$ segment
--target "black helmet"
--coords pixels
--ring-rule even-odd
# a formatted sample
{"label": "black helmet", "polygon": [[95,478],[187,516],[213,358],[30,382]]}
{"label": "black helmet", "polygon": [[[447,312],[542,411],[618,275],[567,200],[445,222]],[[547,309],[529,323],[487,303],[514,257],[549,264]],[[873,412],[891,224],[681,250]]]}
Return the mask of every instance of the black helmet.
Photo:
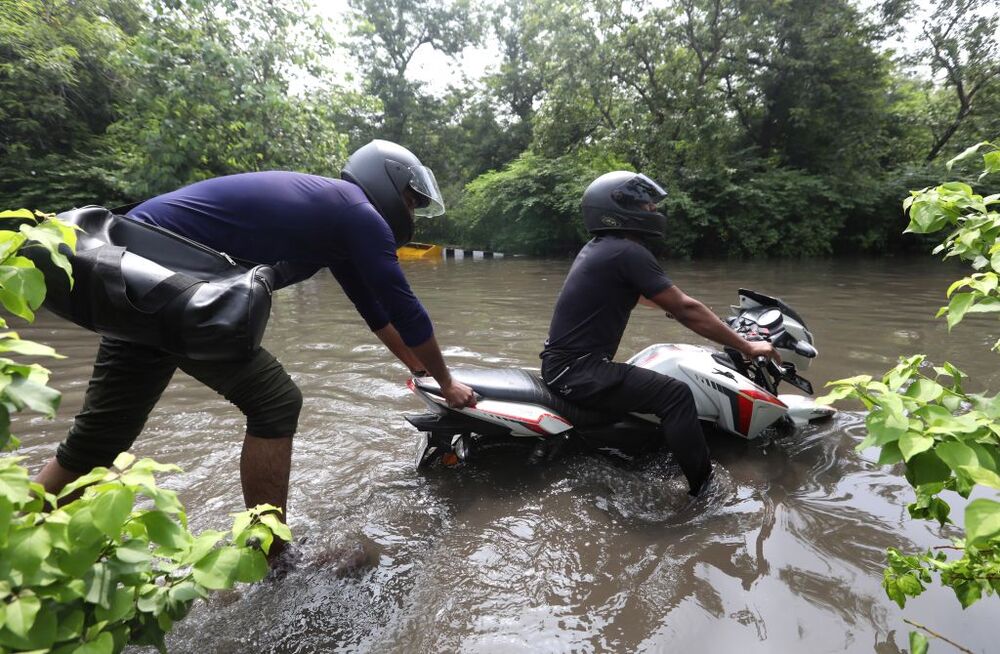
{"label": "black helmet", "polygon": [[407,149],[393,142],[376,139],[358,149],[350,156],[341,172],[341,177],[361,187],[368,198],[386,221],[392,230],[398,248],[410,241],[413,233],[413,222],[403,199],[403,191],[408,187],[418,196],[418,205],[413,214],[423,216],[435,216],[444,213],[444,205],[441,194],[432,171],[421,164],[418,158]]}
{"label": "black helmet", "polygon": [[645,209],[643,205],[660,203],[666,196],[666,192],[655,182],[643,174],[626,171],[613,171],[600,176],[589,185],[583,195],[583,216],[586,229],[593,234],[612,231],[629,231],[664,238],[666,229],[666,217],[662,213]]}

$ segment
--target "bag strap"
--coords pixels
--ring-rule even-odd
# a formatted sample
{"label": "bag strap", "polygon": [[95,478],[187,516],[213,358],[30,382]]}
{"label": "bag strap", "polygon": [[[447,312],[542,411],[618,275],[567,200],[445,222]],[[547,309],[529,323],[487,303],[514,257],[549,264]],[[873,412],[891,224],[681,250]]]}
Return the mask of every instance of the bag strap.
{"label": "bag strap", "polygon": [[205,282],[183,273],[177,272],[161,281],[135,303],[140,309],[148,313],[154,313],[160,310],[170,302],[192,287]]}
{"label": "bag strap", "polygon": [[205,282],[184,273],[176,272],[158,283],[144,295],[133,302],[128,298],[127,289],[122,272],[121,260],[127,250],[123,247],[108,245],[99,248],[95,269],[102,281],[109,300],[119,309],[125,311],[136,309],[144,313],[151,314],[158,312],[170,302],[192,287]]}
{"label": "bag strap", "polygon": [[95,264],[95,271],[103,283],[106,294],[112,304],[120,310],[129,310],[129,305],[121,265],[121,260],[125,252],[125,247],[107,245],[98,248]]}

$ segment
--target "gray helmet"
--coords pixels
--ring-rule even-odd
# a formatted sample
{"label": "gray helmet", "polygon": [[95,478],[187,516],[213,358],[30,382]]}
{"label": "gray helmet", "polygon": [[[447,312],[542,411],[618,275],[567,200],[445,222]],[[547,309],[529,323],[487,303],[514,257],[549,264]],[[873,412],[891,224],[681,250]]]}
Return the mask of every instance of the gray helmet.
{"label": "gray helmet", "polygon": [[666,230],[666,217],[662,213],[645,209],[643,205],[660,203],[666,196],[666,192],[655,182],[643,174],[626,171],[613,171],[600,176],[588,186],[583,195],[583,216],[586,229],[593,234],[612,231],[627,231],[664,237]]}
{"label": "gray helmet", "polygon": [[414,215],[425,216],[435,216],[445,213],[443,199],[432,171],[421,164],[418,158],[407,149],[393,142],[376,139],[355,151],[348,159],[341,172],[341,177],[361,187],[370,201],[390,226],[398,248],[410,241],[413,233],[413,221],[403,199],[403,192],[408,186],[419,199]]}

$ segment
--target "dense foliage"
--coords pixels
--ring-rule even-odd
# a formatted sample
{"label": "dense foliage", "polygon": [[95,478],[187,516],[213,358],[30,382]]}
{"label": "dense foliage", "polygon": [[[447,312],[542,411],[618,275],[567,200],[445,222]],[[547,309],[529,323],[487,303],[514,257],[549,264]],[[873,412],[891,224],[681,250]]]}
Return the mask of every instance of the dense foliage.
{"label": "dense foliage", "polygon": [[[438,175],[450,212],[444,218],[418,223],[418,236],[521,252],[563,254],[579,246],[585,235],[576,227],[578,195],[594,175],[611,165],[643,170],[667,186],[672,229],[667,251],[676,256],[794,256],[863,251],[883,252],[927,241],[897,234],[898,196],[941,177],[940,161],[956,155],[956,144],[978,141],[1000,131],[1000,67],[995,0],[883,0],[871,4],[850,0],[571,0],[555,3],[538,0],[354,0],[336,9],[306,0],[5,0],[0,7],[0,205],[61,210],[71,205],[137,200],[206,177],[250,170],[282,168],[335,176],[348,151],[377,136],[409,145]],[[415,77],[416,62],[429,52],[455,59],[474,45],[495,57],[485,74],[430,88]]]}
{"label": "dense foliage", "polygon": [[[197,599],[206,598],[211,590],[231,588],[235,583],[260,581],[269,570],[265,556],[275,537],[290,540],[289,528],[280,521],[274,507],[265,505],[236,515],[230,532],[210,530],[195,536],[188,530],[185,512],[173,491],[157,487],[153,473],[176,470],[176,466],[163,465],[125,453],[117,458],[114,471],[100,467],[66,487],[56,498],[29,480],[27,470],[18,464],[20,457],[0,457],[0,652],[42,651],[55,653],[109,654],[122,651],[127,643],[153,645],[165,652],[164,637],[175,622],[185,617]],[[134,510],[133,504],[142,497],[152,502],[150,508]],[[66,503],[67,496],[85,486],[82,498]]]}
{"label": "dense foliage", "polygon": [[[1000,491],[1000,394],[969,393],[967,376],[954,364],[931,365],[923,354],[906,358],[878,380],[867,375],[831,382],[832,390],[821,402],[851,397],[860,400],[867,409],[867,436],[858,446],[859,451],[875,446],[880,448],[879,464],[902,464],[917,497],[908,507],[911,517],[937,521],[941,526],[952,522],[946,490],[968,499],[975,489]],[[981,196],[966,183],[952,182],[915,192],[905,202],[910,217],[909,230],[922,234],[951,230],[936,251],[968,262],[975,272],[953,283],[947,292],[950,302],[937,313],[946,318],[950,330],[971,313],[1000,313],[1000,195]],[[907,555],[892,547],[888,552],[889,567],[884,571],[884,586],[888,596],[904,607],[908,597],[919,596],[936,575],[944,586],[951,587],[964,608],[984,597],[1000,592],[1000,501],[979,496],[966,504],[964,512],[964,538],[922,554]],[[1000,148],[983,142],[955,158],[959,161],[985,148],[983,176],[1000,172]],[[1000,340],[992,349],[1000,350]]]}
{"label": "dense foliage", "polygon": [[[231,588],[235,583],[259,581],[269,570],[265,556],[275,537],[287,540],[292,536],[273,506],[264,505],[236,515],[231,532],[207,531],[195,536],[188,530],[186,516],[175,492],[157,487],[153,473],[177,470],[176,466],[162,465],[123,452],[114,463],[117,472],[100,467],[65,487],[57,497],[45,492],[41,485],[31,482],[19,456],[0,456],[0,654],[25,651],[63,653],[109,654],[122,651],[127,643],[155,645],[164,652],[164,635],[187,614],[196,599],[207,597],[209,590]],[[0,303],[8,313],[30,322],[45,296],[44,276],[23,253],[26,248],[40,248],[72,279],[72,269],[61,247],[75,248],[76,232],[53,216],[37,216],[24,210],[0,212]],[[49,372],[38,364],[25,364],[0,356],[0,453],[16,448],[18,441],[11,433],[11,414],[25,409],[53,416],[61,395],[47,385]],[[59,356],[49,347],[19,338],[0,317],[0,353],[29,356]],[[146,508],[133,508],[139,497],[152,503]]]}

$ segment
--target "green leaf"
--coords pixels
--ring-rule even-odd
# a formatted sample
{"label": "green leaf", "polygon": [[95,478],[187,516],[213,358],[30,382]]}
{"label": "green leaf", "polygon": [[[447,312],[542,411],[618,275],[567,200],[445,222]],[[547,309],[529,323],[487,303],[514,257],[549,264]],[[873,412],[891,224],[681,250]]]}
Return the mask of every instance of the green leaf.
{"label": "green leaf", "polygon": [[921,594],[924,590],[924,588],[920,581],[912,574],[905,574],[898,577],[897,582],[899,589],[906,595],[915,597]]}
{"label": "green leaf", "polygon": [[909,432],[904,434],[899,438],[898,445],[904,461],[908,461],[914,456],[931,448],[934,444],[934,438],[913,432]]}
{"label": "green leaf", "polygon": [[62,269],[66,275],[71,287],[73,283],[72,267],[67,257],[59,249],[65,243],[71,250],[75,248],[75,232],[67,228],[65,224],[59,224],[48,220],[36,226],[24,225],[20,226],[20,232],[30,240],[29,247],[41,247],[46,250],[53,264]]}
{"label": "green leaf", "polygon": [[905,608],[906,596],[899,588],[895,578],[889,578],[888,575],[889,571],[886,569],[887,576],[882,583],[887,595],[891,600],[895,601],[900,608]]}
{"label": "green leaf", "polygon": [[0,352],[11,352],[28,356],[47,356],[57,358],[66,358],[60,355],[51,347],[28,340],[22,340],[13,332],[8,332],[4,334],[0,334]]}
{"label": "green leaf", "polygon": [[941,442],[935,449],[935,452],[941,460],[954,470],[964,466],[978,466],[978,459],[975,453],[971,448],[960,442],[954,441]]}
{"label": "green leaf", "polygon": [[953,589],[963,609],[972,605],[982,597],[982,586],[976,581],[967,581],[967,582],[956,584]]}
{"label": "green leaf", "polygon": [[262,580],[266,575],[268,571],[268,566],[266,558],[262,552],[256,549],[250,548],[240,548],[240,559],[236,575],[236,580],[245,583],[253,583]]}
{"label": "green leaf", "polygon": [[123,486],[119,486],[115,488],[110,488],[98,493],[92,504],[92,512],[95,525],[100,529],[110,538],[114,539],[118,537],[121,532],[122,525],[129,516],[132,510],[135,498],[133,491]]}
{"label": "green leaf", "polygon": [[29,632],[32,627],[41,608],[41,600],[29,591],[21,594],[6,606],[6,617],[4,626],[17,636],[28,639]]}
{"label": "green leaf", "polygon": [[911,631],[909,634],[909,646],[910,654],[927,654],[928,648],[928,640],[923,634],[917,631]]}
{"label": "green leaf", "polygon": [[114,651],[114,640],[112,634],[108,632],[103,632],[97,636],[97,638],[81,645],[74,652],[74,654],[112,654]]}
{"label": "green leaf", "polygon": [[110,624],[117,623],[130,618],[135,612],[135,587],[122,585],[116,588],[111,595],[110,603],[108,608],[97,606],[94,611],[94,616],[97,621],[106,621]]}
{"label": "green leaf", "polygon": [[56,637],[56,641],[60,641],[78,638],[82,634],[85,618],[83,609],[77,608],[59,617]]}
{"label": "green leaf", "polygon": [[968,504],[965,511],[965,520],[966,538],[969,545],[984,545],[991,539],[1000,536],[1000,502],[984,499],[975,499]]}
{"label": "green leaf", "polygon": [[234,515],[234,520],[231,532],[234,539],[238,538],[242,534],[244,530],[248,528],[254,520],[255,515],[249,510]]}
{"label": "green leaf", "polygon": [[140,592],[140,596],[136,603],[136,607],[140,612],[147,613],[158,614],[163,611],[167,601],[168,588],[153,585]]}
{"label": "green leaf", "polygon": [[0,211],[0,219],[10,219],[21,220],[26,219],[34,221],[35,219],[34,214],[29,210],[24,208],[16,210],[6,210]]}
{"label": "green leaf", "polygon": [[935,400],[944,392],[944,388],[936,382],[928,379],[918,379],[906,389],[905,395],[924,404]]}
{"label": "green leaf", "polygon": [[951,329],[962,320],[965,314],[976,298],[976,293],[966,292],[964,293],[957,293],[953,295],[949,303],[948,308],[947,320],[948,328]]}
{"label": "green leaf", "polygon": [[959,470],[976,483],[996,489],[1000,489],[1000,475],[993,471],[977,465],[971,466],[962,466]]}
{"label": "green leaf", "polygon": [[54,417],[60,403],[61,395],[58,391],[42,384],[37,383],[23,377],[17,376],[3,391],[3,396],[10,400],[19,410],[26,407],[43,414],[47,417]]}
{"label": "green leaf", "polygon": [[136,457],[128,452],[121,452],[115,459],[112,465],[120,471],[125,471],[135,461]]}
{"label": "green leaf", "polygon": [[150,540],[165,547],[177,550],[183,549],[189,546],[191,542],[191,536],[176,522],[167,513],[158,510],[145,512],[139,519],[146,527]]}
{"label": "green leaf", "polygon": [[107,481],[113,478],[113,473],[110,473],[108,469],[103,467],[97,467],[90,472],[82,476],[64,487],[57,497],[61,499],[71,494],[80,488],[88,486],[98,482]]}
{"label": "green leaf", "polygon": [[946,162],[946,168],[950,171],[955,163],[957,163],[969,158],[979,151],[982,147],[990,145],[988,141],[983,141],[965,149],[965,150],[955,157]]}
{"label": "green leaf", "polygon": [[919,486],[947,481],[951,476],[951,470],[935,453],[933,449],[914,455],[906,464],[906,478],[914,486]]}
{"label": "green leaf", "polygon": [[908,424],[904,426],[899,426],[895,424],[889,424],[889,414],[884,411],[871,411],[866,419],[866,424],[870,436],[874,439],[874,443],[880,446],[883,446],[896,441],[907,432]]}
{"label": "green leaf", "polygon": [[170,588],[168,596],[169,600],[175,602],[188,602],[195,599],[207,597],[207,593],[195,584],[189,581],[184,581]]}
{"label": "green leaf", "polygon": [[30,322],[34,320],[34,310],[40,306],[45,296],[45,284],[42,272],[34,268],[30,260],[22,257],[15,257],[8,262],[12,265],[0,265],[0,303],[13,314]]}
{"label": "green leaf", "polygon": [[130,564],[147,563],[153,560],[153,556],[146,542],[138,539],[132,539],[117,547],[114,553],[115,557],[121,561]]}
{"label": "green leaf", "polygon": [[93,565],[86,575],[84,580],[87,586],[85,601],[100,606],[106,609],[111,609],[112,594],[115,589],[116,583],[115,577],[109,566],[100,562]]}
{"label": "green leaf", "polygon": [[260,516],[260,521],[265,525],[270,528],[273,534],[277,537],[287,542],[292,540],[291,530],[285,525],[275,513],[266,513]]}
{"label": "green leaf", "polygon": [[890,442],[882,446],[878,461],[877,460],[878,465],[893,465],[904,460],[899,447],[898,442]]}
{"label": "green leaf", "polygon": [[225,532],[212,530],[208,530],[201,533],[193,539],[188,550],[180,561],[181,565],[190,565],[195,563],[203,558],[225,536]]}
{"label": "green leaf", "polygon": [[986,176],[993,173],[1000,172],[1000,150],[993,150],[995,151],[988,152],[983,155],[984,167],[983,173],[979,177],[980,180]]}
{"label": "green leaf", "polygon": [[51,538],[48,532],[39,525],[30,525],[10,533],[7,555],[13,568],[26,576],[34,574],[51,551]]}
{"label": "green leaf", "polygon": [[242,557],[239,550],[229,547],[223,547],[213,550],[194,565],[193,570],[193,577],[196,582],[210,589],[222,589],[231,588],[236,579],[239,570]]}

